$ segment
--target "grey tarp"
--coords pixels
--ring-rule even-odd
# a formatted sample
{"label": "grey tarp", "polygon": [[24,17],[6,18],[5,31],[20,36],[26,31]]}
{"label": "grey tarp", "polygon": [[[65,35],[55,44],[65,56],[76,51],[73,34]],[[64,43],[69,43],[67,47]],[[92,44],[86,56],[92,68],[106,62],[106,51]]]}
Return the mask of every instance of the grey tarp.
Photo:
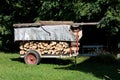
{"label": "grey tarp", "polygon": [[74,41],[77,39],[75,37],[70,30],[70,25],[49,25],[45,26],[35,27],[30,27],[18,28],[14,28],[14,32],[15,36],[14,34],[14,39],[15,41],[26,40],[53,40],[68,41]]}

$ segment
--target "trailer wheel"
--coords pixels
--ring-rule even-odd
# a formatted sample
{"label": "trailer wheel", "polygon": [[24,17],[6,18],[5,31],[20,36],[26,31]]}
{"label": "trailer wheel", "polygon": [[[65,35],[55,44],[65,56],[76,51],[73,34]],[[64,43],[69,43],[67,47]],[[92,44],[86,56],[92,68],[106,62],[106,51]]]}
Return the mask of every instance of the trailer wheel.
{"label": "trailer wheel", "polygon": [[40,63],[40,56],[38,52],[33,50],[28,51],[25,55],[24,60],[26,64],[35,64],[36,65]]}

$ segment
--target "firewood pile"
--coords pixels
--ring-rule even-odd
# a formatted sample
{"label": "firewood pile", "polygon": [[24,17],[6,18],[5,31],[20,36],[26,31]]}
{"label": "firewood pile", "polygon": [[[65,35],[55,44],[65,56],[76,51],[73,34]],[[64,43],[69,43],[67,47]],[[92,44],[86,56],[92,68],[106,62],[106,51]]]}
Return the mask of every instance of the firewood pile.
{"label": "firewood pile", "polygon": [[60,54],[67,54],[71,53],[72,50],[76,50],[75,44],[76,45],[73,41],[72,45],[72,47],[70,42],[59,42],[55,41],[47,42],[31,41],[28,42],[21,42],[20,44],[20,48],[19,46],[20,50],[20,54],[25,54],[26,51],[31,50],[35,50],[39,52],[41,54],[57,54],[55,55]]}

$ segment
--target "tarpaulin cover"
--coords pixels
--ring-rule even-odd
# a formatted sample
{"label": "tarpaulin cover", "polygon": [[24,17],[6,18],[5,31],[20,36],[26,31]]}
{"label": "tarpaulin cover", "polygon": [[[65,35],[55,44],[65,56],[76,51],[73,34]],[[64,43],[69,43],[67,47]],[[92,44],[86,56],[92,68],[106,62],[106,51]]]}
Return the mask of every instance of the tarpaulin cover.
{"label": "tarpaulin cover", "polygon": [[15,41],[28,40],[52,40],[67,41],[75,41],[76,39],[72,32],[70,30],[70,25],[46,25],[48,26],[33,27],[18,28],[14,28],[14,35],[15,33],[14,38]]}

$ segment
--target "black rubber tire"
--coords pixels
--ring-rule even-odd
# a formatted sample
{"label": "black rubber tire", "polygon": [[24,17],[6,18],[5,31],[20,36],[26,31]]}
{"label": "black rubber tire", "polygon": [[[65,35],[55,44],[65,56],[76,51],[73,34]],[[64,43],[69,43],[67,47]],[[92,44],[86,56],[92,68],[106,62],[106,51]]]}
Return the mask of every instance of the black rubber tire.
{"label": "black rubber tire", "polygon": [[25,55],[24,60],[26,64],[30,64],[37,65],[39,64],[41,59],[39,53],[37,51],[33,50],[31,50],[27,51],[27,53]]}

